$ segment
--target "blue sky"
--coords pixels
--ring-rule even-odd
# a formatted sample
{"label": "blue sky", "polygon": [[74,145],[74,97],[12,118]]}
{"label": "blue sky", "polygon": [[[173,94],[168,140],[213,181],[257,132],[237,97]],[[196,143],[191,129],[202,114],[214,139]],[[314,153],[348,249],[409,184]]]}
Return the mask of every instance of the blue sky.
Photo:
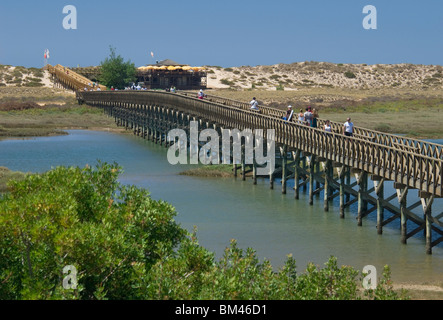
{"label": "blue sky", "polygon": [[[71,66],[83,66],[98,65],[109,55],[109,45],[115,47],[118,54],[140,66],[168,58],[184,64],[198,65],[215,65],[227,67],[248,65],[252,66],[305,61],[322,61],[338,63],[403,63],[443,65],[443,0],[412,1],[408,0],[310,0],[275,0],[271,1],[233,0],[216,1],[186,0],[153,1],[147,0],[113,1],[71,0],[11,1],[1,0],[0,5],[0,64],[21,65],[28,67],[42,67],[44,49],[50,49],[50,63]],[[367,30],[363,28],[362,22],[366,15],[362,10],[368,4],[377,8],[377,30]],[[77,8],[77,30],[65,30],[62,23],[66,15],[62,11],[67,4]],[[150,55],[151,50],[154,54],[154,60]]]}

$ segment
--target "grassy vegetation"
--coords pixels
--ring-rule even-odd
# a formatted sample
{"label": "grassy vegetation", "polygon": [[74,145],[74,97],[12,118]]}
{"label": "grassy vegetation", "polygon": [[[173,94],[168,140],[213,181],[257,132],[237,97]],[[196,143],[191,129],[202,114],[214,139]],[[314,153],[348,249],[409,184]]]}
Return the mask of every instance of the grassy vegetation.
{"label": "grassy vegetation", "polygon": [[53,135],[64,134],[63,129],[98,129],[119,130],[115,124],[114,120],[108,117],[99,109],[86,106],[79,106],[75,100],[75,96],[63,90],[58,90],[47,88],[0,88],[0,138],[13,137],[46,136]]}
{"label": "grassy vegetation", "polygon": [[208,177],[216,177],[220,178],[231,177],[233,176],[232,167],[232,165],[208,165],[204,166],[184,171],[179,174],[184,175],[191,176]]}
{"label": "grassy vegetation", "polygon": [[25,173],[17,171],[12,171],[7,168],[3,167],[0,166],[0,194],[5,192],[8,190],[7,183],[11,180],[20,181],[24,179],[25,177]]}
{"label": "grassy vegetation", "polygon": [[439,90],[428,90],[417,92],[411,90],[400,88],[370,89],[366,90],[357,89],[325,88],[306,88],[295,90],[279,90],[273,91],[256,89],[251,91],[218,89],[210,92],[212,94],[246,102],[250,100],[255,95],[261,104],[281,109],[283,114],[289,104],[296,109],[304,109],[308,106],[318,109],[321,118],[327,118],[333,121],[343,122],[350,116],[356,126],[384,132],[403,134],[416,138],[443,138],[443,97],[443,92]]}

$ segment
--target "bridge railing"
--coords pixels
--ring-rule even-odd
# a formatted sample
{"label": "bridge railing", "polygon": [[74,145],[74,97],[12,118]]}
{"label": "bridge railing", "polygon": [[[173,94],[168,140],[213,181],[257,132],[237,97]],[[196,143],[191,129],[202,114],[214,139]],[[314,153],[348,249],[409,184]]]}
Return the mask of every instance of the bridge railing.
{"label": "bridge railing", "polygon": [[[220,97],[215,95],[206,94],[205,100],[235,107],[245,110],[249,110],[251,106],[249,103],[244,102],[232,99]],[[259,113],[266,115],[277,117],[283,117],[283,111],[263,105],[259,105]],[[181,94],[192,97],[197,97],[197,93],[189,91],[179,91],[179,94]]]}
{"label": "bridge railing", "polygon": [[194,115],[219,124],[228,128],[247,129],[264,129],[264,137],[267,138],[267,129],[275,129],[275,141],[329,160],[374,174],[438,196],[443,196],[442,183],[442,173],[443,163],[442,159],[421,154],[399,147],[383,144],[356,136],[351,138],[338,133],[327,133],[319,128],[313,128],[295,123],[290,123],[278,118],[257,113],[250,110],[243,110],[236,107],[165,92],[146,92],[142,94],[131,92],[118,91],[118,92],[80,92],[78,97],[88,103],[98,104],[113,103],[117,106],[129,103],[133,105],[158,105]]}
{"label": "bridge railing", "polygon": [[[434,158],[443,159],[443,145],[412,138],[409,138],[393,134],[386,133],[357,126],[354,126],[354,137],[375,142],[384,145],[428,156]],[[250,106],[248,103],[226,98],[219,97],[214,95],[207,95],[207,100],[225,105],[233,106],[245,110],[249,110]],[[260,113],[264,115],[280,118],[284,115],[284,111],[274,108],[266,106],[260,106]],[[338,133],[342,133],[343,123],[333,121],[329,121],[333,132]],[[195,92],[187,91],[180,94],[192,97],[196,97],[197,93]],[[326,119],[319,118],[318,121],[318,127],[323,129]],[[294,113],[293,121],[296,122],[297,117]]]}
{"label": "bridge railing", "polygon": [[[94,86],[90,85],[92,81],[86,78],[67,68],[60,65],[53,66],[48,64],[46,67],[49,73],[55,76],[58,80],[75,91],[80,90],[84,90],[84,88],[90,89]],[[106,90],[106,86],[100,85],[101,90]]]}

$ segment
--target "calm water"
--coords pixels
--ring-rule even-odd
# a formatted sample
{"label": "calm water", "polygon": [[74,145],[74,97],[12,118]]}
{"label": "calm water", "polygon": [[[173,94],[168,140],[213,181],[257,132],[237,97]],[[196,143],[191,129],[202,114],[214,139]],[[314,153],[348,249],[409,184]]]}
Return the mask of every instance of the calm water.
{"label": "calm water", "polygon": [[[45,137],[22,140],[10,140],[0,141],[0,165],[15,170],[35,172],[42,172],[59,165],[76,166],[95,165],[98,159],[109,162],[117,162],[125,169],[120,181],[126,184],[134,184],[149,189],[153,198],[162,199],[174,205],[178,213],[176,220],[184,227],[190,230],[197,225],[199,242],[220,257],[225,247],[229,246],[230,239],[236,239],[241,248],[253,247],[261,260],[268,258],[276,269],[282,265],[287,254],[292,254],[296,260],[300,273],[310,261],[322,266],[331,255],[337,256],[339,264],[350,265],[361,270],[367,264],[375,265],[380,275],[384,265],[390,265],[393,279],[400,282],[407,281],[427,282],[443,280],[443,247],[434,248],[431,256],[425,254],[425,244],[421,231],[417,237],[408,239],[407,246],[400,243],[399,223],[394,223],[385,227],[383,235],[377,235],[375,214],[363,220],[363,227],[356,227],[356,206],[349,208],[344,219],[340,219],[337,202],[330,206],[330,212],[323,212],[323,194],[314,199],[314,206],[308,206],[308,194],[301,192],[299,200],[295,200],[290,181],[287,195],[282,195],[277,180],[274,190],[269,190],[268,179],[259,179],[257,185],[253,185],[251,180],[242,181],[234,178],[222,179],[190,177],[177,175],[191,166],[171,166],[166,159],[167,149],[134,136],[92,131],[72,130],[67,136]],[[434,215],[442,211],[441,203],[437,202],[433,208]],[[388,196],[391,192],[388,185],[385,189]],[[413,211],[422,216],[419,208]]]}

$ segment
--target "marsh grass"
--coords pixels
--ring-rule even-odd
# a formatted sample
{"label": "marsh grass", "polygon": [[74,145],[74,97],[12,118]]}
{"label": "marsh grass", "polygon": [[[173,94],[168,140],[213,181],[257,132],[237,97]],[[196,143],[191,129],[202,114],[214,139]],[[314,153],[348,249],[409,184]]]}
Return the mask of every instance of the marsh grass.
{"label": "marsh grass", "polygon": [[63,130],[68,129],[102,129],[120,131],[123,129],[117,127],[113,119],[105,115],[102,110],[84,105],[80,106],[77,103],[73,95],[62,90],[58,90],[47,88],[9,88],[0,88],[0,138],[40,136],[46,136],[66,134]]}
{"label": "marsh grass", "polygon": [[220,178],[231,177],[233,176],[232,167],[232,165],[205,165],[207,166],[202,166],[200,167],[187,170],[180,173],[180,175],[194,176],[203,177],[216,177]]}
{"label": "marsh grass", "polygon": [[17,180],[19,181],[24,179],[26,175],[25,173],[18,171],[12,171],[5,167],[0,167],[0,194],[5,192],[9,190],[8,189],[7,185],[10,180]]}

